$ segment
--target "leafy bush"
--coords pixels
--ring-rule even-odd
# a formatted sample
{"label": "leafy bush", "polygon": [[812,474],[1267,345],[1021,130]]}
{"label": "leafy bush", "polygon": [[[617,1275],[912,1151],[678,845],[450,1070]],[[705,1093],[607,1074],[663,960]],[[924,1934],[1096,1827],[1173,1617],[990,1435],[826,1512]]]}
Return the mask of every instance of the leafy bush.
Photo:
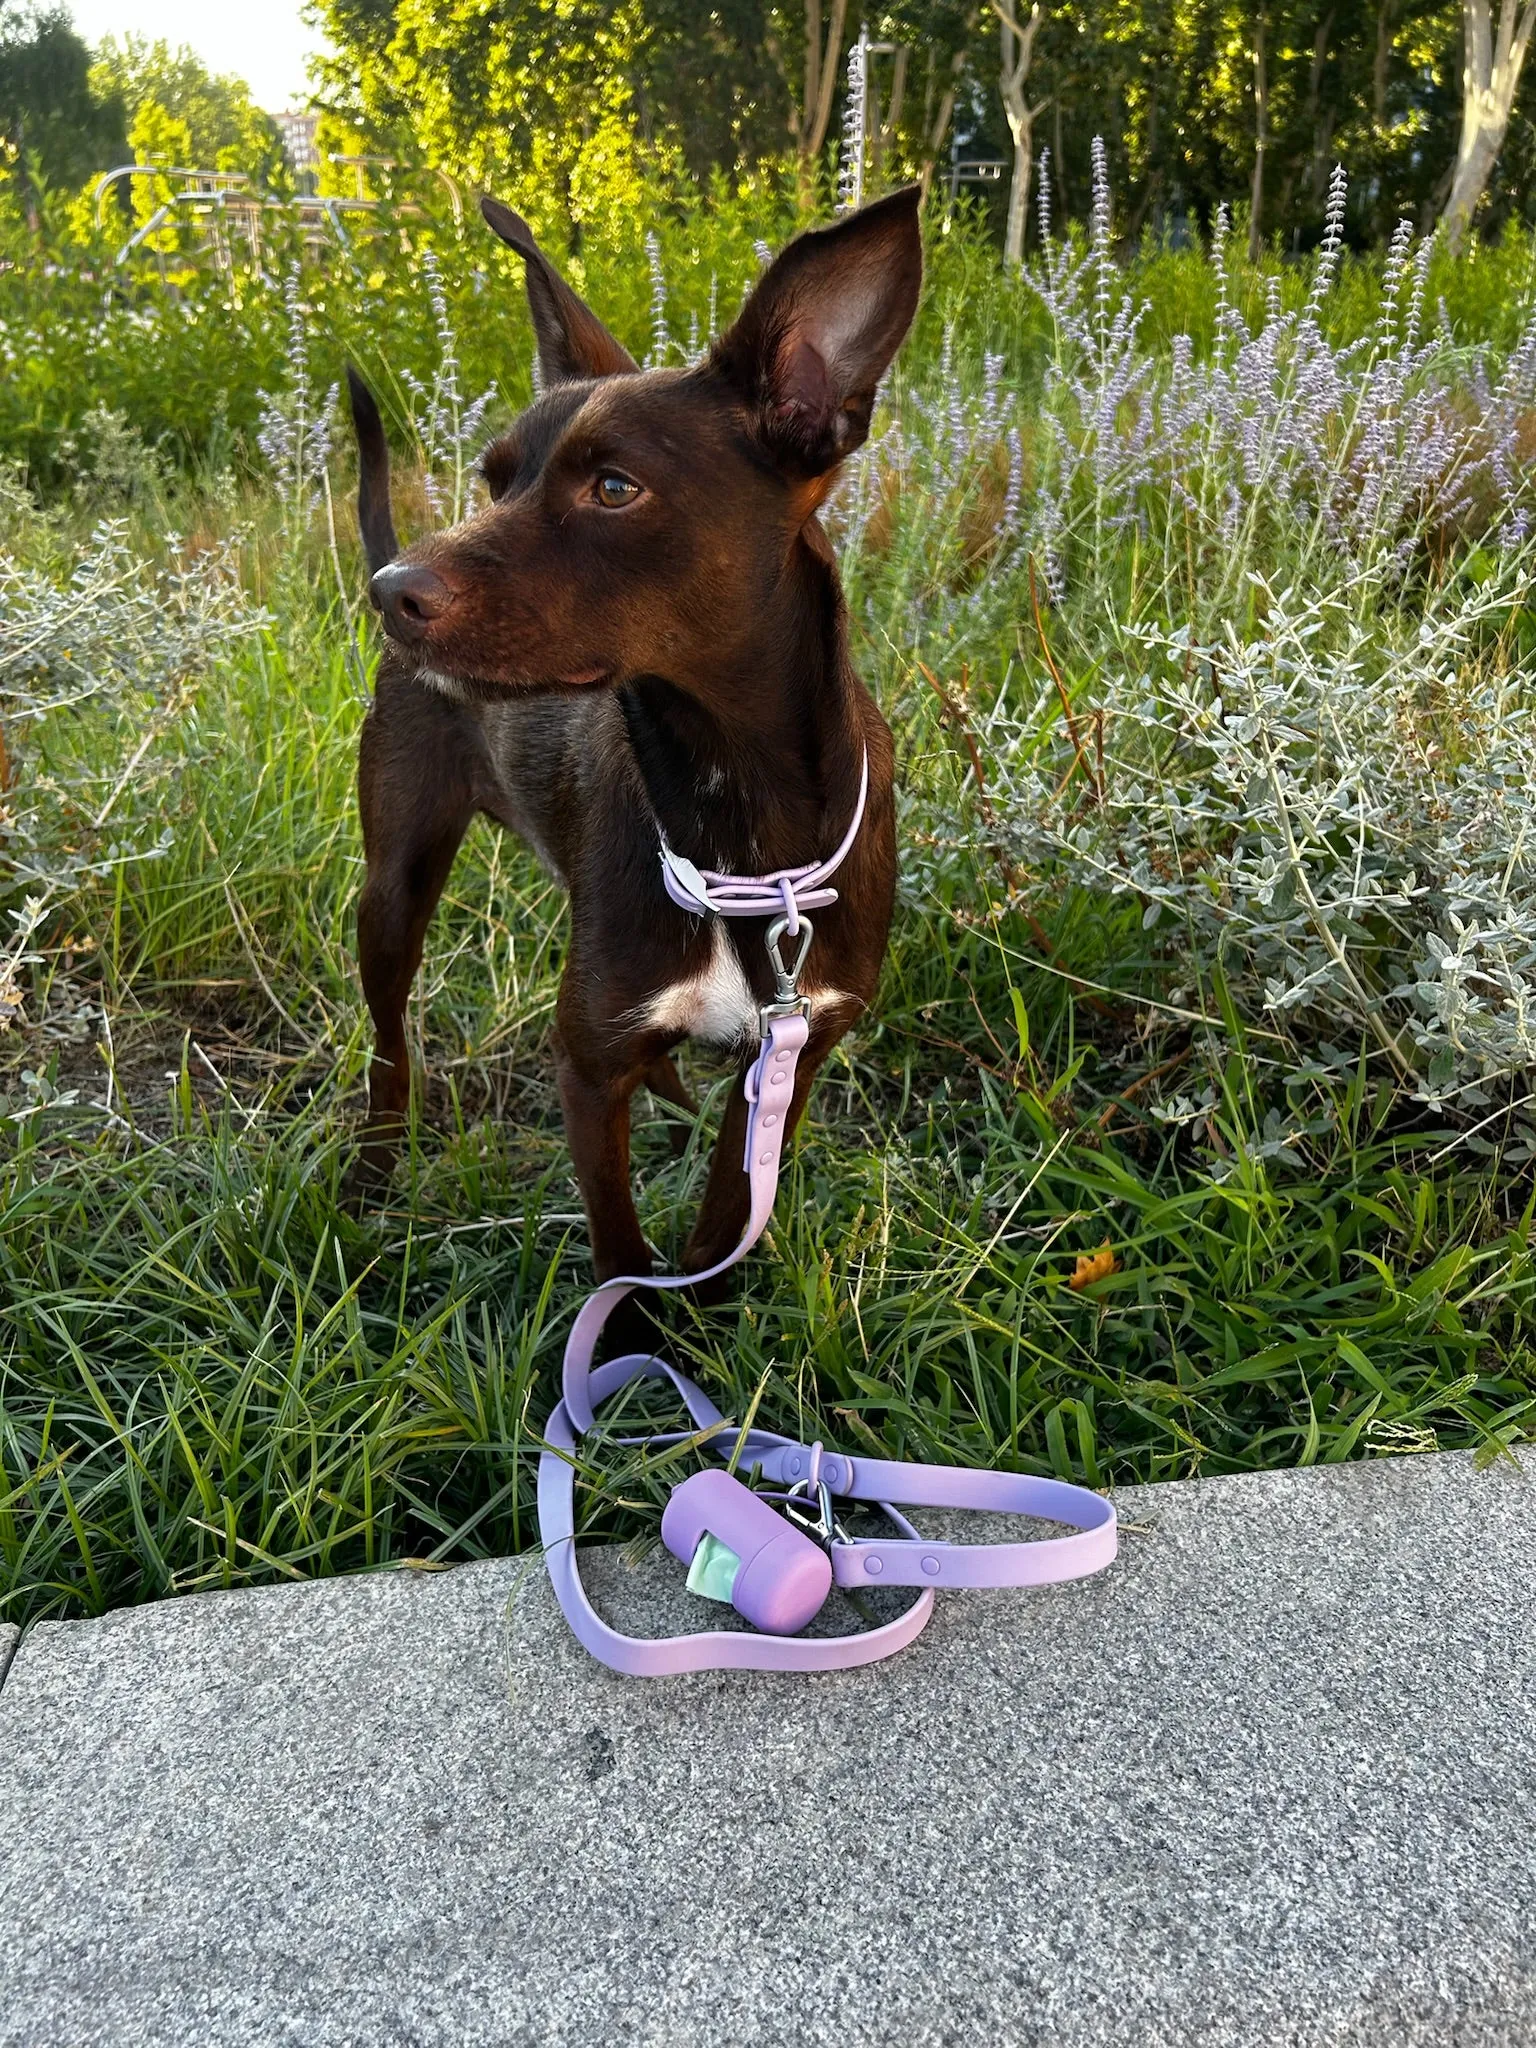
{"label": "leafy bush", "polygon": [[120,836],[120,804],[154,744],[182,714],[208,667],[267,622],[242,589],[230,548],[211,549],[170,568],[146,560],[129,546],[122,521],[104,521],[81,543],[71,543],[56,522],[38,521],[14,477],[0,482],[6,545],[0,554],[0,911],[9,911],[10,932],[0,931],[0,1029],[15,1021],[22,1008],[21,973],[49,906],[134,860],[164,849],[169,827],[150,842]]}
{"label": "leafy bush", "polygon": [[[1478,1108],[1536,1057],[1536,756],[1524,670],[1536,641],[1528,608],[1536,430],[1536,316],[1504,359],[1465,345],[1426,306],[1434,244],[1394,238],[1373,329],[1355,341],[1328,338],[1346,194],[1336,179],[1327,238],[1304,301],[1287,309],[1277,286],[1252,327],[1236,310],[1222,231],[1206,259],[1217,316],[1207,352],[1185,334],[1158,352],[1142,339],[1147,307],[1115,263],[1102,163],[1094,232],[1082,250],[1051,245],[1030,282],[1050,317],[1053,343],[1035,409],[1009,398],[992,355],[960,376],[946,354],[936,391],[910,393],[843,499],[844,546],[876,612],[893,575],[985,757],[986,815],[944,822],[936,862],[958,850],[1004,867],[1009,901],[1032,915],[1063,890],[1134,903],[1144,934],[1140,989],[1227,1032],[1221,1006],[1230,1004],[1291,1077],[1350,1065],[1364,1041],[1414,1099]],[[1000,640],[1016,646],[1015,671],[982,711],[956,676],[966,661],[990,667]],[[886,567],[858,566],[872,544]]]}

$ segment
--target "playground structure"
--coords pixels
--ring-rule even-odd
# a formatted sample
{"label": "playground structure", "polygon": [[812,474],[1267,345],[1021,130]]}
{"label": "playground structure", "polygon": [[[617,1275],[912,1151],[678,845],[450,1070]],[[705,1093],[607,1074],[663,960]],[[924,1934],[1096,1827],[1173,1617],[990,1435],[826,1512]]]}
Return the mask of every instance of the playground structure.
{"label": "playground structure", "polygon": [[[164,246],[164,231],[176,232],[175,262],[210,267],[226,277],[241,267],[265,274],[265,250],[274,228],[297,228],[305,254],[319,258],[338,247],[350,252],[354,240],[346,222],[361,226],[387,212],[391,220],[425,214],[419,200],[383,200],[367,194],[369,172],[382,179],[396,172],[418,177],[421,173],[381,157],[331,155],[328,162],[353,174],[355,192],[338,194],[303,193],[289,197],[262,192],[245,173],[184,167],[154,162],[123,165],[104,173],[92,191],[96,227],[105,227],[107,200],[115,187],[148,178],[171,190],[114,255],[114,267],[124,268],[137,256],[153,256],[164,273],[169,252]],[[446,190],[456,226],[463,221],[462,193],[456,182],[443,170],[429,172]]]}
{"label": "playground structure", "polygon": [[949,205],[954,208],[962,185],[991,186],[1000,185],[1008,165],[1006,159],[993,156],[979,156],[965,153],[969,145],[963,144],[957,131],[952,133],[949,173]]}

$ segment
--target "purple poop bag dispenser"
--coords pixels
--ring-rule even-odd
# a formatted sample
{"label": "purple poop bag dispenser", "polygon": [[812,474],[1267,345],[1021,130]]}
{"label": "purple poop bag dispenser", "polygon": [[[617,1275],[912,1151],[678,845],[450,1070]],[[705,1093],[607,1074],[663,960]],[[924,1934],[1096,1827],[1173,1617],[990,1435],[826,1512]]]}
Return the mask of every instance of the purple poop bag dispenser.
{"label": "purple poop bag dispenser", "polygon": [[832,1586],[832,1567],[827,1552],[729,1473],[704,1470],[675,1487],[662,1517],[661,1534],[667,1548],[686,1567],[706,1534],[712,1535],[741,1560],[731,1590],[731,1604],[757,1630],[776,1635],[793,1635],[806,1626],[824,1604]]}

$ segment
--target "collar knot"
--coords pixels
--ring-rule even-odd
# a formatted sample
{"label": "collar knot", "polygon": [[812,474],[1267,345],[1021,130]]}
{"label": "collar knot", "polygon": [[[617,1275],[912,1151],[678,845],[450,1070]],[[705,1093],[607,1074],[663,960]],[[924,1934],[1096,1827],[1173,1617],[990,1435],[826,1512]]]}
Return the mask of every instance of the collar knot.
{"label": "collar knot", "polygon": [[784,916],[788,935],[797,936],[803,913],[835,903],[839,892],[828,883],[851,849],[862,822],[868,795],[869,770],[867,748],[862,761],[859,789],[852,817],[840,844],[827,859],[758,876],[736,875],[701,869],[671,848],[658,823],[663,881],[669,898],[680,908],[696,915],[712,914],[722,917]]}

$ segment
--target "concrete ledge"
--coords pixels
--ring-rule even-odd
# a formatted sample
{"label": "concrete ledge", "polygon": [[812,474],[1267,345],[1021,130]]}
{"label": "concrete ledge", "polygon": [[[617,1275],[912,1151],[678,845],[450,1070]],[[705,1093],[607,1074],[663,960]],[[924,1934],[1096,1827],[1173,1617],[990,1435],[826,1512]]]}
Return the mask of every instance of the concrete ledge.
{"label": "concrete ledge", "polygon": [[[371,2048],[844,2043],[849,2048],[1408,2048],[1512,2048],[1536,2039],[1536,1516],[1526,1480],[1453,1455],[1127,1492],[1122,1561],[1102,1579],[1035,1594],[949,1595],[920,1642],[890,1665],[816,1679],[709,1675],[643,1684],[606,1674],[566,1636],[538,1565],[518,1561],[193,1598],[28,1632],[0,1698],[0,2035],[6,2048],[367,2044]],[[612,1551],[592,1560],[591,1580],[617,1621],[637,1628],[696,1611],[664,1554],[633,1568]]]}
{"label": "concrete ledge", "polygon": [[13,1624],[0,1624],[0,1686],[3,1686],[5,1679],[20,1633],[19,1629]]}

